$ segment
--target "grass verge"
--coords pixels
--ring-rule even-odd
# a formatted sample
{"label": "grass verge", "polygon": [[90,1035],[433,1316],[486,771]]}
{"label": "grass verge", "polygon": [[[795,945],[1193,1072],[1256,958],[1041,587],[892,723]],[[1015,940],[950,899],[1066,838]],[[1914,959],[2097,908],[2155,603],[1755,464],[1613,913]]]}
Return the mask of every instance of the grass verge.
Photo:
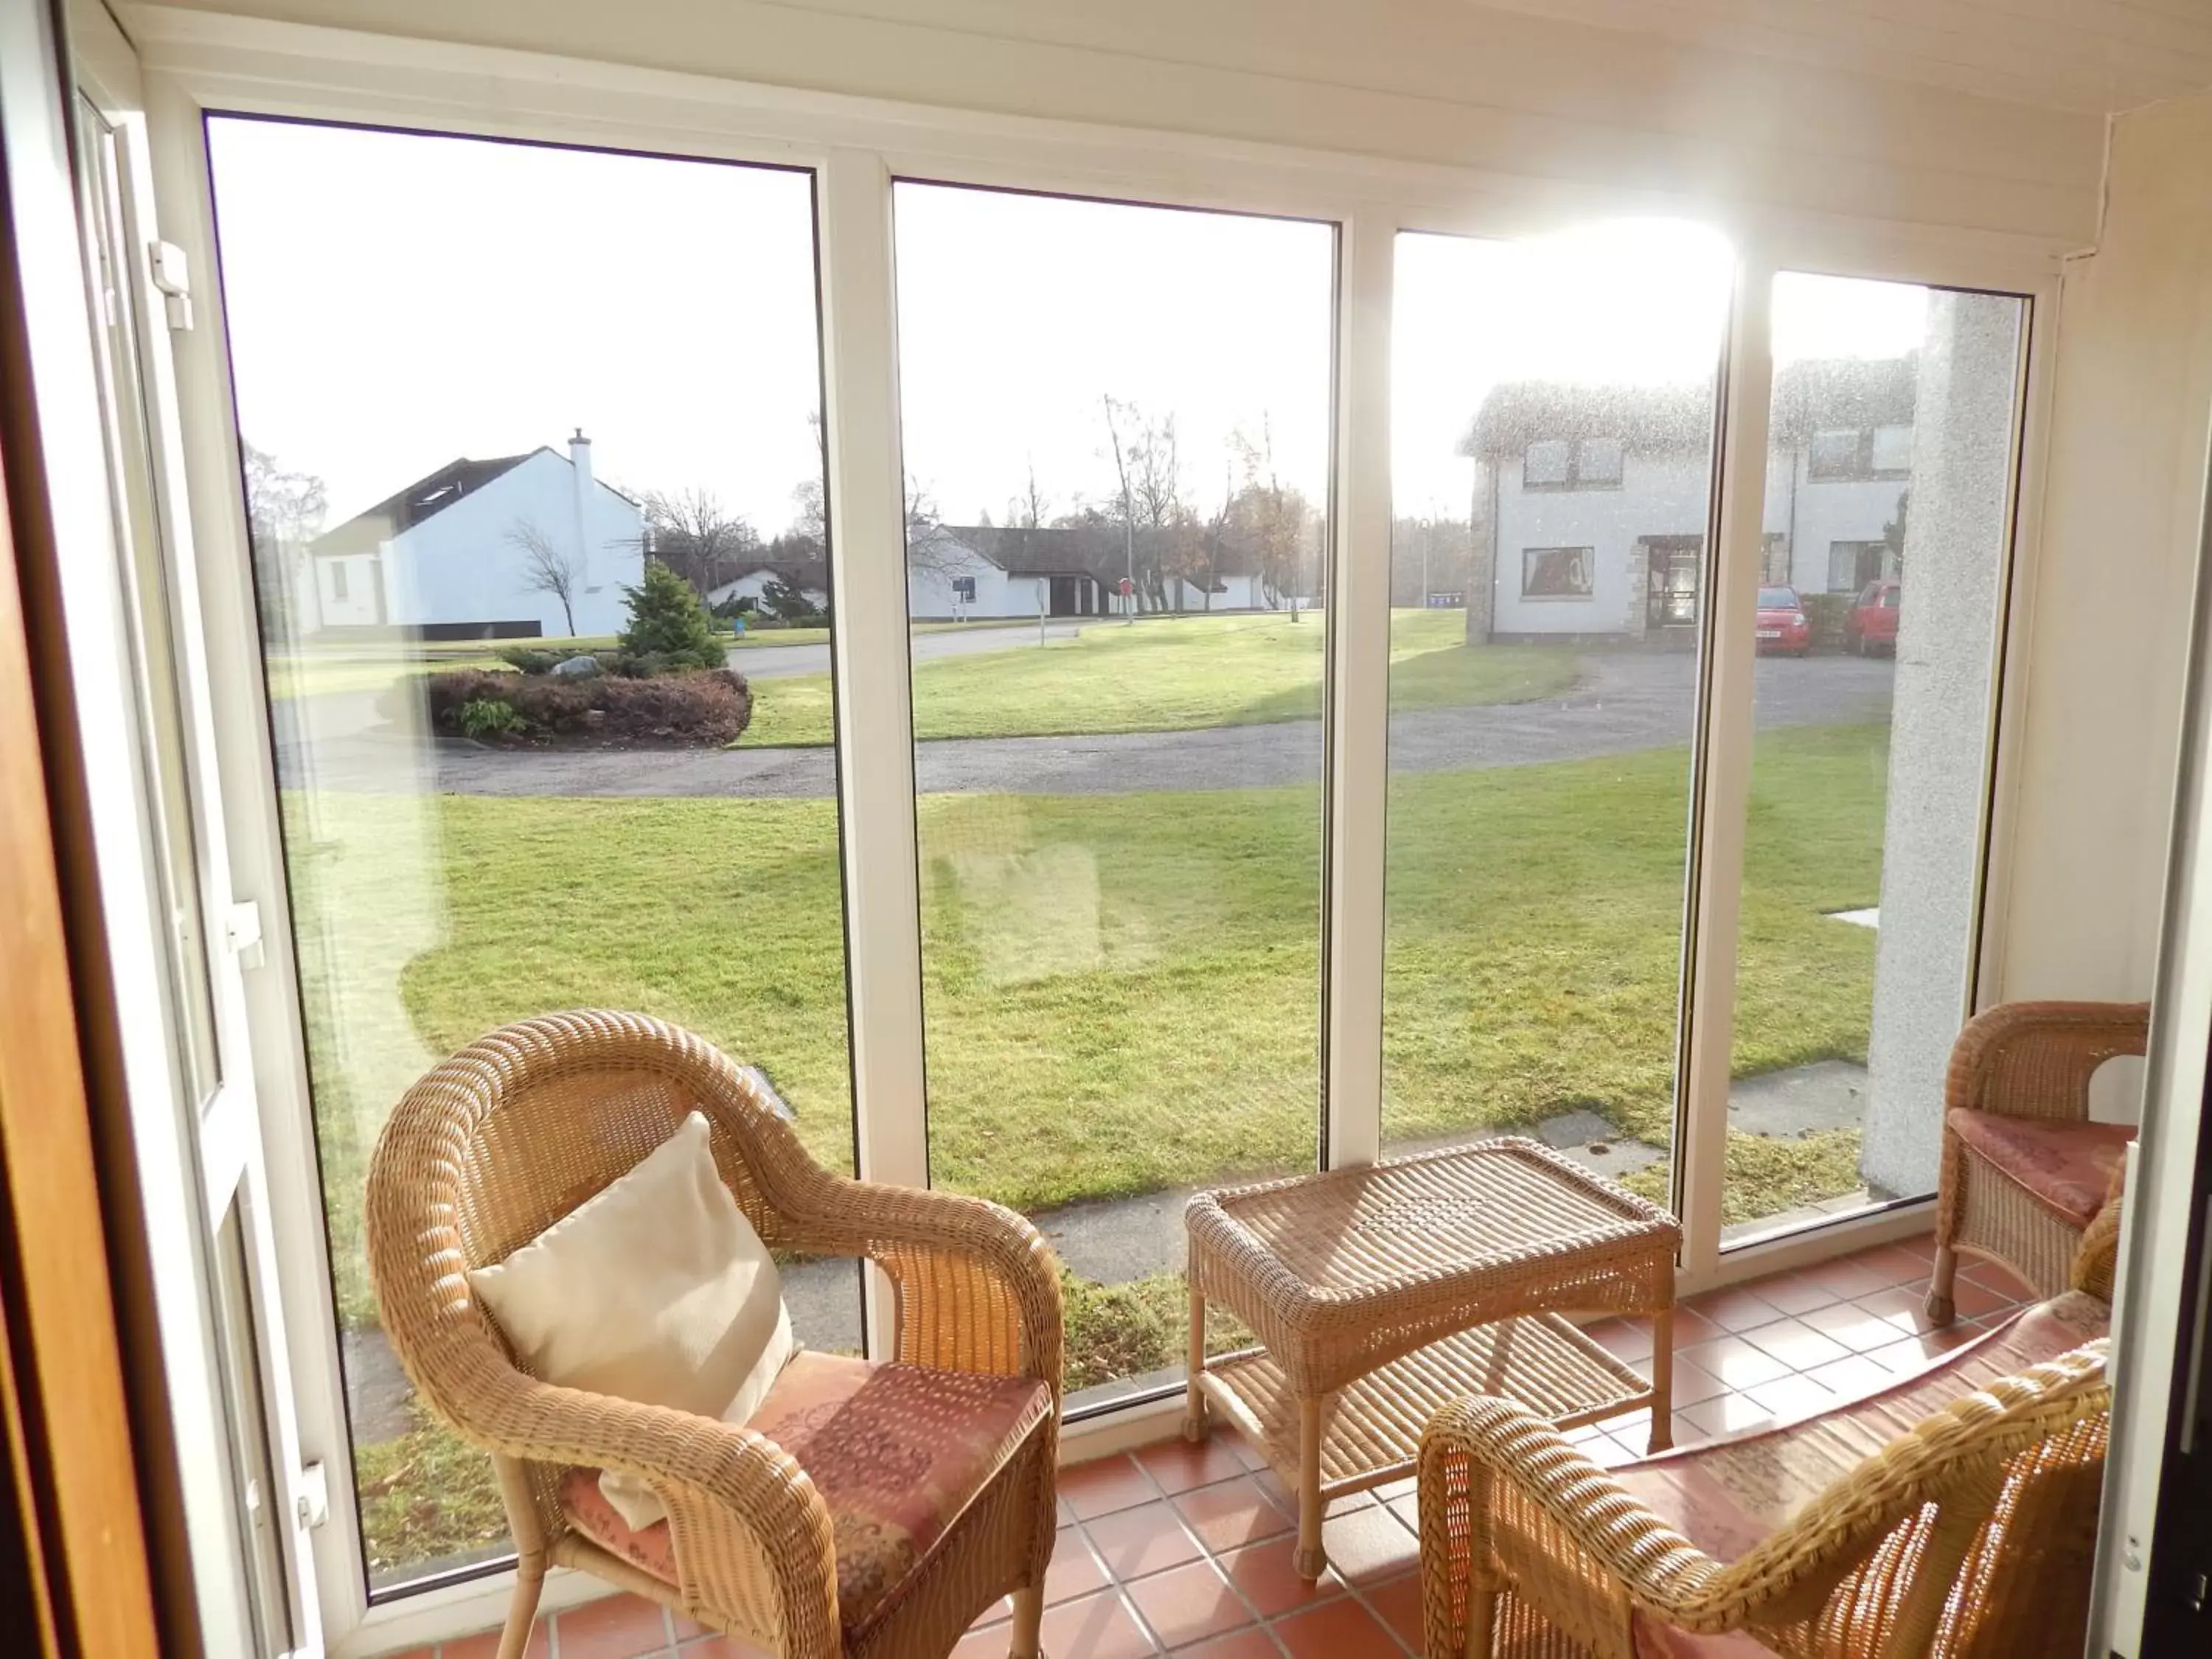
{"label": "grass verge", "polygon": [[[1078,637],[974,655],[917,661],[912,672],[915,722],[918,738],[1091,734],[1200,729],[1319,719],[1326,625],[1319,612],[1293,621],[1285,612],[1088,624]],[[1401,609],[1393,616],[1392,707],[1400,710],[1537,700],[1562,694],[1575,683],[1577,659],[1571,651],[1546,647],[1467,646],[1462,613]],[[757,682],[754,720],[740,743],[749,747],[822,745],[831,741],[830,685],[826,674]]]}

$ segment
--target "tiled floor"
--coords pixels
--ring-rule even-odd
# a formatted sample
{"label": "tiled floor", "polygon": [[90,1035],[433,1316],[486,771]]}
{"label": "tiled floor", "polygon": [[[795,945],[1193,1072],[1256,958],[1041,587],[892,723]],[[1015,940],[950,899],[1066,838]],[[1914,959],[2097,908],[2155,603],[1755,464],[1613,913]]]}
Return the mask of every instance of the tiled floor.
{"label": "tiled floor", "polygon": [[[1296,1505],[1282,1486],[1235,1437],[1223,1433],[1200,1449],[1171,1442],[1063,1469],[1058,1549],[1048,1576],[1043,1647],[1052,1659],[1131,1659],[1170,1650],[1190,1659],[1325,1659],[1370,1655],[1393,1659],[1419,1651],[1415,1498],[1411,1479],[1334,1505],[1324,1528],[1333,1568],[1316,1586],[1304,1585],[1290,1567]],[[2010,1312],[2024,1290],[1993,1266],[1965,1267],[1955,1291],[1960,1322],[1945,1333],[1930,1332],[1920,1313],[1930,1253],[1925,1243],[1877,1249],[1690,1300],[1677,1312],[1674,1431],[1678,1446],[1858,1392],[1968,1339]],[[750,1650],[623,1595],[542,1620],[529,1659],[751,1659]],[[1577,1432],[1592,1458],[1611,1466],[1643,1454],[1647,1413]],[[1001,1602],[959,1644],[957,1659],[997,1659],[1006,1652],[1007,1607]],[[1593,1333],[1629,1363],[1644,1366],[1651,1352],[1648,1325],[1610,1321]],[[405,1659],[490,1659],[496,1638],[482,1635],[405,1656]]]}

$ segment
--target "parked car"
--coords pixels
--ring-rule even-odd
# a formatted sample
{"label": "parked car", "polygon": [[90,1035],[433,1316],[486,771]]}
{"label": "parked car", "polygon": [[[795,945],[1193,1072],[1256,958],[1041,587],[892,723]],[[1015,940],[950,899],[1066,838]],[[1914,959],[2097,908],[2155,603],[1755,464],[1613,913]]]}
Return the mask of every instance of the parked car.
{"label": "parked car", "polygon": [[1845,621],[1845,641],[1848,648],[1857,654],[1895,654],[1901,592],[1901,584],[1893,580],[1878,580],[1869,583],[1858,596]]}
{"label": "parked car", "polygon": [[1757,649],[1759,653],[1784,653],[1802,657],[1810,651],[1812,632],[1810,621],[1795,589],[1789,586],[1762,586],[1758,593]]}

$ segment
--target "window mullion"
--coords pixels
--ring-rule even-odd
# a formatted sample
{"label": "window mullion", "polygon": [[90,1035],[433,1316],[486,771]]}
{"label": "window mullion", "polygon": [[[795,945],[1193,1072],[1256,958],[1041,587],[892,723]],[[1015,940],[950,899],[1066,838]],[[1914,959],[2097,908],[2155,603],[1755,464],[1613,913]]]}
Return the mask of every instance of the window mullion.
{"label": "window mullion", "polygon": [[[833,151],[819,179],[829,507],[832,542],[833,641],[851,1003],[853,1077],[860,1174],[866,1179],[918,1187],[927,1184],[912,719],[908,666],[906,582],[889,172],[878,155]],[[888,1300],[870,1276],[871,1352],[889,1352]]]}
{"label": "window mullion", "polygon": [[1684,1012],[1685,1056],[1677,1117],[1677,1188],[1684,1231],[1684,1267],[1693,1276],[1710,1272],[1718,1259],[1726,1161],[1740,902],[1752,761],[1756,600],[1763,560],[1762,536],[1772,364],[1769,324],[1773,270],[1764,258],[1747,256],[1739,264],[1715,484],[1717,532],[1710,584],[1700,723],[1687,985]]}
{"label": "window mullion", "polygon": [[1380,1152],[1388,702],[1391,617],[1390,338],[1395,222],[1386,210],[1362,208],[1340,231],[1334,558],[1328,610],[1330,628],[1328,720],[1328,908],[1324,1154],[1331,1166],[1373,1162]]}

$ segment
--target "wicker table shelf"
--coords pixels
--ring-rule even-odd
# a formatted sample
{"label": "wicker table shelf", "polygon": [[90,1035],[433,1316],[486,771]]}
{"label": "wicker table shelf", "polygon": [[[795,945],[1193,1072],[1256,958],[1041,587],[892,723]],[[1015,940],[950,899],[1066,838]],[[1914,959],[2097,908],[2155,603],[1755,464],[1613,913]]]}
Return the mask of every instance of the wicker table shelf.
{"label": "wicker table shelf", "polygon": [[[1425,1422],[1447,1401],[1478,1392],[1514,1398],[1567,1427],[1650,1407],[1652,1449],[1669,1443],[1674,1265],[1680,1235],[1672,1217],[1533,1142],[1509,1138],[1401,1161],[1196,1195],[1186,1212],[1190,1249],[1191,1341],[1188,1437],[1204,1435],[1209,1406],[1246,1431],[1301,1498],[1297,1570],[1310,1580],[1326,1566],[1320,1528],[1326,1500],[1409,1473]],[[1649,1384],[1561,1316],[1597,1312],[1651,1316],[1654,1322],[1653,1374]],[[1203,1353],[1204,1310],[1210,1299],[1239,1315],[1259,1336],[1263,1350],[1208,1362]]]}

